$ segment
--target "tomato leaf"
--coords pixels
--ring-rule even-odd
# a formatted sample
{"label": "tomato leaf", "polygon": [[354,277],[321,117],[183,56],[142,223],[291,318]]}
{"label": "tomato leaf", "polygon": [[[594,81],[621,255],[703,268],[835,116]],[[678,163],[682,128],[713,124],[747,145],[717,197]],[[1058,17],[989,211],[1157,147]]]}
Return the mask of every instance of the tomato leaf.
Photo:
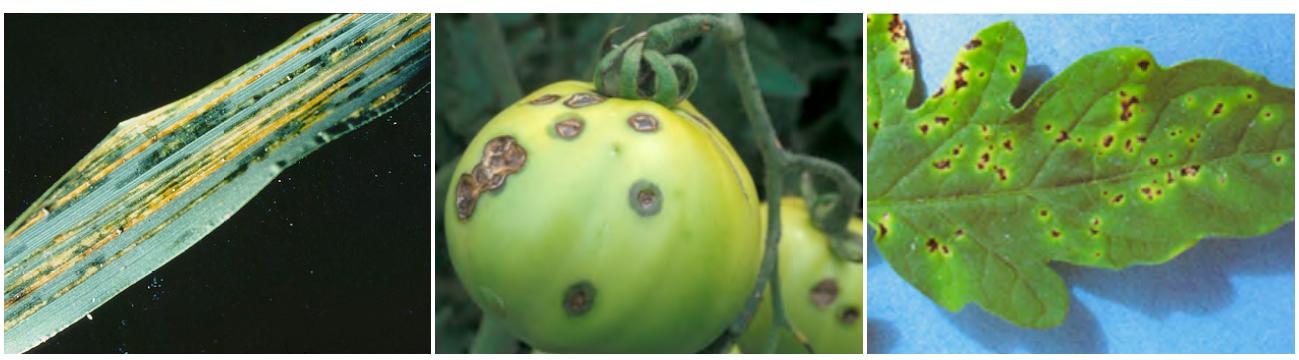
{"label": "tomato leaf", "polygon": [[949,75],[931,96],[913,110],[905,105],[915,77],[905,25],[895,14],[868,18],[868,219],[876,230],[875,245],[898,274],[944,308],[955,312],[971,301],[1017,325],[1038,328],[1060,325],[1068,309],[1068,294],[1062,279],[1048,265],[1051,261],[1106,268],[1166,262],[1205,237],[1250,237],[1266,233],[1294,218],[1294,90],[1273,85],[1259,75],[1219,60],[1195,60],[1169,67],[1160,66],[1148,51],[1136,48],[1115,48],[1083,57],[1043,85],[1019,109],[1009,101],[1024,73],[1026,54],[1025,38],[1012,23],[998,23],[979,32],[959,52]]}

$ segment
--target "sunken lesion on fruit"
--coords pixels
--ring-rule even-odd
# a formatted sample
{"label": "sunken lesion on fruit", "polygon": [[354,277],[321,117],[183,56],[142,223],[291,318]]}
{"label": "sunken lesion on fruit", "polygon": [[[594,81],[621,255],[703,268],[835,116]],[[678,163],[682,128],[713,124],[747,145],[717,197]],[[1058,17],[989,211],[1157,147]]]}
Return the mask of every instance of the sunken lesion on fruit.
{"label": "sunken lesion on fruit", "polygon": [[573,116],[571,117],[566,117],[562,120],[555,123],[554,128],[554,134],[560,138],[567,140],[575,138],[582,133],[586,123],[579,117]]}
{"label": "sunken lesion on fruit", "polygon": [[528,104],[533,105],[544,105],[548,104],[553,103],[561,97],[555,94],[545,94],[532,100],[528,101]]}
{"label": "sunken lesion on fruit", "polygon": [[596,94],[588,92],[581,92],[571,95],[567,100],[563,101],[565,106],[575,109],[598,104],[603,102],[605,98]]}
{"label": "sunken lesion on fruit", "polygon": [[655,116],[644,113],[636,113],[629,117],[627,121],[629,126],[637,132],[655,132],[659,127],[659,121]]}
{"label": "sunken lesion on fruit", "polygon": [[836,280],[832,278],[825,278],[812,287],[809,291],[809,299],[818,309],[823,310],[829,307],[836,299],[839,293],[839,286]]}
{"label": "sunken lesion on fruit", "polygon": [[482,159],[467,173],[461,174],[456,190],[456,206],[458,218],[463,221],[468,219],[472,214],[481,195],[491,191],[498,191],[505,184],[507,177],[521,170],[527,160],[527,151],[513,136],[503,135],[491,139],[484,145]]}
{"label": "sunken lesion on fruit", "polygon": [[563,297],[562,306],[567,314],[572,317],[584,315],[592,309],[595,303],[597,291],[591,282],[587,280],[582,280],[571,285],[565,292]]}
{"label": "sunken lesion on fruit", "polygon": [[860,310],[857,306],[849,306],[841,310],[839,314],[838,318],[841,324],[846,325],[853,325],[859,322],[861,317]]}
{"label": "sunken lesion on fruit", "polygon": [[661,211],[663,200],[663,193],[655,183],[642,179],[635,182],[631,187],[629,191],[629,199],[630,205],[635,212],[643,217],[647,217],[655,215]]}

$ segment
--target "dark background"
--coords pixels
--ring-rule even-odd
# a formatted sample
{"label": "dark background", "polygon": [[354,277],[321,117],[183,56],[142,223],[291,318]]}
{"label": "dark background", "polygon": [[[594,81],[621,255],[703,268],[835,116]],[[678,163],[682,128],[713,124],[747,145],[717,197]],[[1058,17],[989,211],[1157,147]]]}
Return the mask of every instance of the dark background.
{"label": "dark background", "polygon": [[[92,312],[93,320],[81,319],[31,352],[137,352],[191,353],[214,352],[305,352],[430,353],[430,329],[430,97],[427,91],[366,126],[323,147],[287,169],[227,221],[188,250]],[[5,223],[10,223],[120,122],[186,96],[265,52],[323,15],[5,15],[5,142],[4,147]]]}

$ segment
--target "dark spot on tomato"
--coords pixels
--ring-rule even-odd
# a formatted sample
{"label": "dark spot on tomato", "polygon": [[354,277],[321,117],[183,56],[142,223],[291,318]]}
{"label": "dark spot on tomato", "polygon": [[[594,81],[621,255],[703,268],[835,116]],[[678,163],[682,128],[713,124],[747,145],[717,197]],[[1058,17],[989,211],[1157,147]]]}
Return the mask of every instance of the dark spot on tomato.
{"label": "dark spot on tomato", "polygon": [[583,121],[580,119],[574,118],[561,121],[555,124],[554,128],[557,135],[562,138],[567,139],[571,139],[579,135],[583,129],[584,125]]}
{"label": "dark spot on tomato", "polygon": [[836,299],[839,292],[839,287],[833,278],[825,278],[819,282],[810,290],[809,295],[811,302],[819,309],[825,310]]}
{"label": "dark spot on tomato", "polygon": [[659,126],[657,118],[652,115],[644,113],[637,113],[628,118],[628,124],[635,130],[639,132],[653,132],[657,130]]}
{"label": "dark spot on tomato", "polygon": [[550,94],[545,94],[528,102],[529,104],[534,105],[540,105],[549,104],[554,102],[560,98],[560,95]]}
{"label": "dark spot on tomato", "polygon": [[842,324],[848,325],[852,325],[857,323],[860,319],[860,310],[855,307],[851,306],[844,309],[840,314],[839,319]]}
{"label": "dark spot on tomato", "polygon": [[569,99],[564,102],[564,105],[570,108],[574,108],[574,109],[588,106],[598,104],[606,100],[602,97],[593,93],[585,92],[580,92],[572,95]]}
{"label": "dark spot on tomato", "polygon": [[476,206],[476,202],[482,193],[498,190],[504,185],[507,177],[519,171],[526,162],[526,150],[511,136],[506,135],[491,139],[484,145],[483,156],[479,163],[474,166],[469,173],[462,174],[456,192],[457,215],[462,220],[468,219],[472,214]]}
{"label": "dark spot on tomato", "polygon": [[597,292],[593,285],[588,280],[582,280],[570,286],[566,291],[564,295],[562,305],[569,317],[580,316],[590,311],[594,304]]}
{"label": "dark spot on tomato", "polygon": [[657,185],[647,180],[642,179],[635,182],[631,187],[629,193],[629,201],[631,206],[636,213],[644,217],[652,216],[658,214],[661,209],[663,200],[663,195]]}

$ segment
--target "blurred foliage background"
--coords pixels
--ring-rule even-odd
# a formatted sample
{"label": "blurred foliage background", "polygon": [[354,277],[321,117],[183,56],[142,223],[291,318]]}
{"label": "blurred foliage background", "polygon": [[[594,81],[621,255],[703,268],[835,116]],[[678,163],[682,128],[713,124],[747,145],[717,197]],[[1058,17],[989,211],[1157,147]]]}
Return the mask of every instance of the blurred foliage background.
{"label": "blurred foliage background", "polygon": [[[461,287],[447,254],[442,223],[448,174],[478,129],[504,107],[492,80],[507,70],[490,67],[488,56],[506,56],[525,94],[559,80],[576,79],[589,82],[597,56],[603,54],[601,39],[616,28],[610,43],[617,44],[652,25],[678,16],[666,14],[499,14],[491,15],[437,14],[435,20],[435,166],[437,170],[435,292],[437,353],[466,353],[479,323],[480,312]],[[786,149],[838,162],[862,181],[862,81],[862,14],[824,14],[798,15],[764,14],[744,17],[749,54],[780,142]],[[675,52],[689,57],[699,69],[700,82],[690,101],[723,131],[743,159],[761,193],[765,169],[720,44],[710,35],[683,44]],[[506,54],[493,53],[489,47],[497,31],[504,39]]]}

